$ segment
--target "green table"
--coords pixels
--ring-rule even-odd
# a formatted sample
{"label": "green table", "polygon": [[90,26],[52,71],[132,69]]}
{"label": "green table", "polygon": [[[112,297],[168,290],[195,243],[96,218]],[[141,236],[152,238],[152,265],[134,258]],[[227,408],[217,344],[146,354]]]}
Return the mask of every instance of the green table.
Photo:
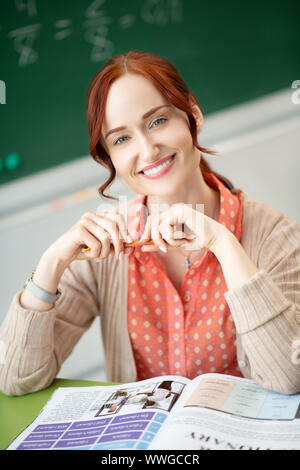
{"label": "green table", "polygon": [[21,396],[8,396],[0,392],[0,449],[5,449],[14,438],[27,426],[31,423],[38,414],[49,399],[54,391],[59,387],[77,387],[84,386],[107,385],[111,385],[111,383],[107,383],[81,380],[55,379],[51,386],[40,391]]}

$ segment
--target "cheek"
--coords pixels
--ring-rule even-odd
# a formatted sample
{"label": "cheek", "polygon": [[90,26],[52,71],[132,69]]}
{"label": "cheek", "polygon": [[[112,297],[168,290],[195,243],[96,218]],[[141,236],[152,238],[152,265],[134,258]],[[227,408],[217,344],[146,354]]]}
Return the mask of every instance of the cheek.
{"label": "cheek", "polygon": [[128,177],[132,172],[133,164],[131,159],[127,154],[126,156],[126,152],[119,152],[121,153],[117,156],[112,156],[111,154],[111,159],[117,173],[127,181]]}
{"label": "cheek", "polygon": [[170,127],[170,137],[172,138],[174,145],[184,147],[188,146],[189,147],[193,145],[192,137],[189,126],[188,122],[184,119],[180,117],[173,123],[172,130]]}
{"label": "cheek", "polygon": [[110,152],[110,157],[113,164],[117,172],[123,172],[125,169],[126,168],[128,159],[127,159],[125,154],[123,153],[125,152]]}
{"label": "cheek", "polygon": [[190,149],[193,145],[193,141],[189,129],[183,128],[181,125],[173,135],[173,139],[174,145],[183,148],[188,148]]}

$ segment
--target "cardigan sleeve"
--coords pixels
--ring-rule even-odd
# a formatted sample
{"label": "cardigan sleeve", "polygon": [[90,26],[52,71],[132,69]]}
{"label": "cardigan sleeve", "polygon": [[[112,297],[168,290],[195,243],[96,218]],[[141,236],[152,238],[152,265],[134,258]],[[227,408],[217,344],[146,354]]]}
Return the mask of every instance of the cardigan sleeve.
{"label": "cardigan sleeve", "polygon": [[[241,287],[227,292],[225,298],[230,308],[243,349],[246,356],[246,365],[250,367],[251,377],[267,389],[288,394],[300,392],[300,363],[299,359],[300,351],[300,226],[287,217],[281,216],[268,232],[260,244],[257,260],[258,272]],[[263,220],[259,221],[263,224]]]}
{"label": "cardigan sleeve", "polygon": [[95,316],[99,314],[96,279],[92,263],[88,261],[74,261],[65,271],[59,284],[62,294],[51,310],[44,312],[33,311],[23,308],[20,302],[21,291],[14,296],[8,312],[0,329],[0,390],[9,395],[21,395],[39,390],[50,385],[56,376],[63,362],[67,358],[82,335],[90,326]]}

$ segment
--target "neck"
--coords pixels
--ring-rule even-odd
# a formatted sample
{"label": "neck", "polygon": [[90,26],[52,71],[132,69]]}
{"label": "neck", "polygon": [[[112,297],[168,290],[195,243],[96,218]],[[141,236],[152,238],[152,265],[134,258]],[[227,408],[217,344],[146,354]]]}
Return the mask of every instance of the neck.
{"label": "neck", "polygon": [[211,188],[204,179],[199,166],[197,170],[189,180],[187,184],[182,185],[176,192],[176,193],[164,196],[152,195],[147,195],[147,206],[150,215],[151,213],[151,207],[155,204],[155,213],[166,210],[166,205],[170,206],[177,203],[182,202],[190,205],[193,209],[197,210],[197,206],[201,205],[201,211],[204,205],[204,214],[218,221],[220,199],[218,191]]}

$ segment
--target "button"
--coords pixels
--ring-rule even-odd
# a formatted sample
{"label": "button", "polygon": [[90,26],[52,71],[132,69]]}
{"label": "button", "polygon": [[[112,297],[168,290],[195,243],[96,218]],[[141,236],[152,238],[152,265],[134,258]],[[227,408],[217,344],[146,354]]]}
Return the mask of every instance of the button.
{"label": "button", "polygon": [[240,368],[244,368],[246,366],[246,362],[244,360],[240,360],[239,359],[238,364]]}

